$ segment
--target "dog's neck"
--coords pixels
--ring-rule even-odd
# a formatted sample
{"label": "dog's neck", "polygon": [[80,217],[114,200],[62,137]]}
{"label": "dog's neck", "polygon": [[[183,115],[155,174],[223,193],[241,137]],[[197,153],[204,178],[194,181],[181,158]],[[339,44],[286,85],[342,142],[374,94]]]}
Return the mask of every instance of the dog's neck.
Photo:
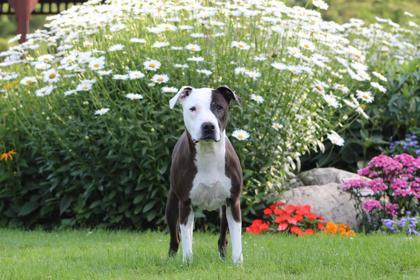
{"label": "dog's neck", "polygon": [[225,153],[226,149],[225,145],[226,143],[226,139],[225,130],[221,134],[221,138],[219,142],[211,141],[201,141],[194,144],[196,152],[195,161],[198,166],[205,169],[210,168],[217,168],[219,167],[224,169],[225,161]]}

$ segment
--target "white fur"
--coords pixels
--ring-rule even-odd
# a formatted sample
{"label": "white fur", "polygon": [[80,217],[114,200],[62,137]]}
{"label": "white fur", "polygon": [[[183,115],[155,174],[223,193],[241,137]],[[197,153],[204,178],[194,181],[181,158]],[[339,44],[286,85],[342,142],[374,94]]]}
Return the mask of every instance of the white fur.
{"label": "white fur", "polygon": [[242,228],[242,223],[240,222],[236,222],[233,217],[232,214],[231,207],[227,207],[226,212],[227,219],[228,223],[229,231],[231,237],[232,249],[232,259],[233,263],[237,264],[241,264],[243,262],[241,234]]}
{"label": "white fur", "polygon": [[181,241],[182,247],[183,258],[183,262],[188,263],[192,262],[193,253],[192,250],[193,235],[194,223],[194,214],[192,208],[188,217],[186,225],[180,224]]}
{"label": "white fur", "polygon": [[226,137],[223,131],[221,140],[217,142],[210,141],[210,142],[203,141],[196,144],[196,155],[195,162],[197,169],[197,173],[194,178],[190,195],[190,197],[192,204],[206,210],[216,210],[226,203],[226,199],[230,197],[231,181],[225,174],[225,145]]}
{"label": "white fur", "polygon": [[[220,141],[222,135],[220,134],[222,133],[219,127],[217,118],[213,113],[210,108],[212,97],[212,88],[206,88],[192,89],[191,93],[186,98],[180,98],[180,96],[185,87],[183,87],[170,101],[170,107],[173,108],[177,102],[181,103],[183,108],[183,112],[184,122],[187,130],[190,134],[193,140],[199,140],[202,136],[202,129],[201,127],[203,123],[209,122],[213,124],[215,128],[216,141]],[[190,110],[191,107],[195,107],[195,111]]]}

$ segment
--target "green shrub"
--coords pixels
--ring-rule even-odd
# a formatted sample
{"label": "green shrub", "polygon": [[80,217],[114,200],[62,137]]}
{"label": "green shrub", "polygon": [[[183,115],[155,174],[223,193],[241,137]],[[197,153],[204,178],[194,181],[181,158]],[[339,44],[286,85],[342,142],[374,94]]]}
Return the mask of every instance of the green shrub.
{"label": "green shrub", "polygon": [[[0,161],[0,224],[26,227],[90,226],[142,228],[158,228],[164,226],[163,211],[166,199],[171,149],[183,129],[181,112],[168,110],[168,101],[180,86],[215,87],[226,83],[242,97],[243,109],[232,108],[232,119],[227,132],[229,138],[236,129],[243,129],[251,135],[248,139],[231,138],[244,166],[245,186],[242,203],[246,222],[264,206],[263,202],[275,199],[273,193],[285,177],[300,166],[299,158],[303,153],[323,147],[321,142],[325,136],[338,145],[342,145],[342,138],[333,130],[342,128],[363,113],[364,101],[378,91],[368,82],[378,80],[371,72],[413,57],[417,49],[412,43],[417,34],[409,29],[394,27],[391,21],[381,24],[364,26],[362,22],[354,20],[344,25],[323,21],[317,11],[300,8],[288,8],[280,1],[253,3],[247,2],[226,6],[221,3],[186,1],[174,6],[169,0],[146,3],[140,0],[113,1],[108,5],[97,5],[94,0],[81,7],[73,7],[59,16],[51,17],[46,30],[33,33],[29,42],[4,52],[0,85],[4,94],[0,101],[0,151],[16,150],[15,160]],[[143,65],[151,58],[162,64],[153,71]],[[203,228],[212,227],[199,219],[197,224]],[[382,49],[385,40],[388,47]]]}

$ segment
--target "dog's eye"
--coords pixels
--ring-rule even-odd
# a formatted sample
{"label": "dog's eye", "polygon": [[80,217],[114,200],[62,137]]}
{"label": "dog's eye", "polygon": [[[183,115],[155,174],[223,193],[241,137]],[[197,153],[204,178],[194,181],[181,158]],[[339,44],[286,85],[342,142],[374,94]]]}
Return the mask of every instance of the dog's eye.
{"label": "dog's eye", "polygon": [[223,110],[223,106],[219,105],[220,104],[215,104],[215,108],[218,112],[219,111]]}
{"label": "dog's eye", "polygon": [[196,111],[196,107],[194,106],[189,109],[192,113],[193,112]]}

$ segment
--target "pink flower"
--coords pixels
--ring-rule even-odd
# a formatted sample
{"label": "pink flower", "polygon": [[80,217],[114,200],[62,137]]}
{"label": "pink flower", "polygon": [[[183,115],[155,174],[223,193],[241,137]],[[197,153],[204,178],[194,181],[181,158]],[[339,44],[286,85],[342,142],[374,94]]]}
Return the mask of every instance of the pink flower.
{"label": "pink flower", "polygon": [[408,183],[405,179],[395,178],[391,180],[392,188],[394,191],[394,196],[399,196],[404,197],[408,196],[413,195],[413,194],[410,187]]}
{"label": "pink flower", "polygon": [[388,186],[385,184],[383,179],[381,178],[377,178],[372,180],[367,183],[367,187],[371,189],[374,192],[378,192],[383,191],[388,189]]}
{"label": "pink flower", "polygon": [[386,155],[380,155],[375,157],[368,163],[368,167],[370,167],[370,169],[381,169],[387,174],[396,172],[400,171],[403,167],[403,165],[399,162]]}
{"label": "pink flower", "polygon": [[378,200],[372,199],[367,199],[363,204],[363,208],[369,212],[369,213],[376,209],[378,209],[382,208],[381,204]]}
{"label": "pink flower", "polygon": [[367,167],[359,169],[357,173],[359,174],[357,175],[364,176],[369,176],[371,171],[370,171],[369,167]]}
{"label": "pink flower", "polygon": [[347,191],[351,189],[360,189],[366,186],[366,182],[364,179],[360,179],[358,178],[356,179],[349,179],[343,182],[343,190]]}
{"label": "pink flower", "polygon": [[397,204],[387,203],[385,206],[385,210],[389,215],[396,216],[397,214],[397,210],[399,209],[399,205]]}

